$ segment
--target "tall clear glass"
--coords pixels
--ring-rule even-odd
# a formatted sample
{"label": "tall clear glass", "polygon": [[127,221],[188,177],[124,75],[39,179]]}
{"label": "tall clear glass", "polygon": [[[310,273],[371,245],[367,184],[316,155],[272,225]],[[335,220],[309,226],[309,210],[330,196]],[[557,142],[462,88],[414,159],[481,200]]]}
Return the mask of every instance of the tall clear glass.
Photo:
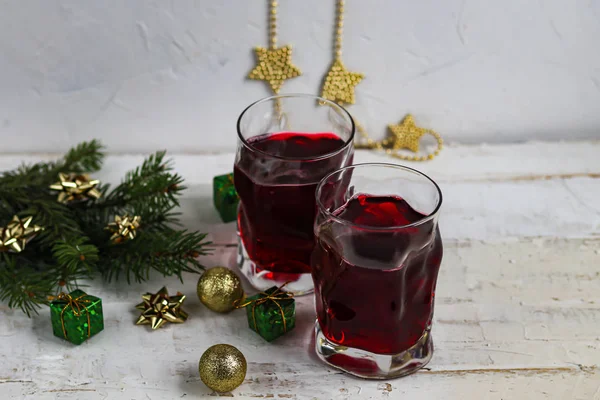
{"label": "tall clear glass", "polygon": [[327,174],[337,169],[351,164],[353,157],[353,142],[355,127],[351,116],[344,108],[330,101],[312,95],[279,95],[255,102],[243,111],[238,121],[238,145],[234,168],[234,185],[240,197],[238,216],[239,255],[238,260],[239,267],[255,288],[262,290],[288,282],[284,290],[298,294],[310,293],[313,289],[311,274],[310,259],[314,246],[313,224],[317,211],[314,194],[319,181]]}
{"label": "tall clear glass", "polygon": [[427,176],[410,168],[389,164],[359,164],[340,169],[325,177],[318,186],[316,196],[319,211],[313,227],[317,242],[312,261],[312,272],[315,288],[317,316],[316,331],[316,350],[321,359],[331,365],[347,372],[364,378],[387,379],[410,374],[427,364],[434,351],[430,332],[433,315],[435,288],[443,251],[438,225],[438,215],[442,201],[442,194],[437,184]]}

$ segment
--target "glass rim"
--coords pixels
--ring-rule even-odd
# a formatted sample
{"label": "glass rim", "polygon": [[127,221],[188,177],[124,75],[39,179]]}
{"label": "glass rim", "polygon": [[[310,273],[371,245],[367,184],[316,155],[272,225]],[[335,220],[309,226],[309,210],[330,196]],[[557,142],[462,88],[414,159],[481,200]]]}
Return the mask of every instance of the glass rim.
{"label": "glass rim", "polygon": [[[332,219],[341,224],[362,229],[376,231],[388,231],[414,227],[419,226],[434,219],[440,210],[443,198],[442,192],[438,184],[427,175],[413,168],[398,164],[386,163],[363,163],[355,164],[340,168],[326,175],[319,183],[315,193],[315,197],[318,210],[324,213],[328,218]],[[439,197],[436,205],[433,211],[420,220],[409,224],[380,227],[358,224],[343,219],[336,216],[323,205],[320,198],[323,186],[328,179],[334,175],[358,167],[377,167],[392,168],[410,172],[425,178],[434,186],[437,191]]]}
{"label": "glass rim", "polygon": [[[278,159],[292,161],[302,160],[304,161],[308,160],[317,161],[331,157],[344,151],[354,142],[356,127],[354,120],[349,112],[344,107],[337,103],[315,95],[298,93],[292,93],[288,94],[274,95],[260,99],[252,103],[243,110],[238,118],[236,126],[237,130],[238,138],[245,147],[252,151],[256,152]],[[242,133],[241,124],[243,118],[248,111],[255,106],[264,103],[274,100],[282,99],[284,98],[303,98],[312,99],[316,102],[329,105],[339,109],[347,116],[350,122],[351,130],[349,137],[340,148],[320,156],[312,157],[286,157],[273,154],[259,149],[255,147],[244,138]]]}

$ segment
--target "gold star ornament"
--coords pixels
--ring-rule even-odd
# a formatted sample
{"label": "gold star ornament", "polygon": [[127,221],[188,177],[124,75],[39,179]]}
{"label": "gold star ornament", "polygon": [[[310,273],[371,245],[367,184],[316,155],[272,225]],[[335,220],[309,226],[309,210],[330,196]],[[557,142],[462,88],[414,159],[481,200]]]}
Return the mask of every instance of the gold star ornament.
{"label": "gold star ornament", "polygon": [[32,224],[33,217],[30,216],[22,219],[15,215],[11,221],[4,227],[0,229],[0,252],[8,252],[19,253],[24,250],[26,244],[36,236],[44,228]]}
{"label": "gold star ornament", "polygon": [[389,128],[392,133],[392,137],[388,140],[389,146],[385,146],[396,150],[403,148],[408,149],[414,152],[419,152],[419,143],[422,136],[427,133],[430,133],[430,130],[418,127],[415,123],[412,115],[408,114],[398,125],[388,125]]}
{"label": "gold star ornament", "polygon": [[147,293],[142,296],[143,302],[137,305],[136,309],[143,311],[135,325],[150,325],[153,331],[158,329],[168,322],[171,323],[182,323],[187,320],[188,315],[181,307],[186,297],[183,293],[178,292],[176,296],[169,296],[166,287],[162,287],[156,294]]}
{"label": "gold star ornament", "polygon": [[326,99],[342,104],[355,104],[355,86],[362,81],[365,75],[355,72],[349,72],[341,60],[336,58],[325,78],[321,96]]}
{"label": "gold star ornament", "polygon": [[249,73],[248,78],[256,80],[262,80],[267,82],[275,94],[278,94],[284,81],[301,75],[301,71],[296,66],[292,64],[292,49],[290,44],[282,47],[269,49],[262,47],[256,47],[255,52],[257,60],[257,64],[253,70]]}
{"label": "gold star ornament", "polygon": [[50,189],[59,192],[58,197],[58,202],[65,204],[92,199],[97,199],[101,197],[101,192],[96,188],[101,181],[90,179],[89,175],[85,174],[69,173],[70,174],[59,173],[59,182],[56,183],[50,186]]}
{"label": "gold star ornament", "polygon": [[135,238],[138,229],[140,224],[141,218],[140,216],[132,216],[126,215],[120,216],[116,215],[113,222],[108,224],[105,229],[112,233],[110,240],[114,243],[120,243]]}

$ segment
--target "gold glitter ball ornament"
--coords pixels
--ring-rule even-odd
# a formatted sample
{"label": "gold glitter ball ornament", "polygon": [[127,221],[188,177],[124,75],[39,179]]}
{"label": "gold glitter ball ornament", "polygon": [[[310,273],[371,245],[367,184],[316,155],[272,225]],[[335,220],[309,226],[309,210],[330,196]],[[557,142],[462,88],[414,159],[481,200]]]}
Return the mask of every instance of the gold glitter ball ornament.
{"label": "gold glitter ball ornament", "polygon": [[93,180],[86,174],[68,173],[70,174],[59,173],[59,181],[49,187],[50,189],[59,192],[57,201],[64,204],[92,199],[97,199],[101,197],[101,193],[97,188],[100,182],[101,181],[95,179]]}
{"label": "gold glitter ball ornament", "polygon": [[247,363],[245,357],[236,347],[226,344],[217,344],[207,349],[203,354],[199,362],[199,372],[202,382],[211,389],[219,393],[225,393],[233,390],[242,384],[245,378],[247,370]]}
{"label": "gold glitter ball ornament", "polygon": [[239,278],[234,272],[227,268],[223,267],[214,267],[205,271],[200,278],[197,285],[197,293],[200,300],[204,305],[213,311],[224,313],[231,311],[234,307],[234,301],[244,298],[244,292]]}
{"label": "gold glitter ball ornament", "polygon": [[257,64],[253,70],[247,75],[250,79],[267,81],[274,93],[278,94],[282,85],[285,80],[299,76],[301,72],[296,66],[292,64],[292,49],[290,44],[282,47],[269,49],[262,47],[255,48],[255,52],[257,60]]}
{"label": "gold glitter ball ornament", "polygon": [[139,216],[133,216],[126,215],[122,216],[115,216],[115,220],[107,225],[105,229],[112,233],[110,240],[114,243],[119,243],[123,242],[127,240],[134,239],[137,233],[137,228],[139,228],[141,217]]}
{"label": "gold glitter ball ornament", "polygon": [[0,228],[0,252],[8,252],[19,253],[24,250],[26,244],[36,236],[43,228],[39,226],[31,224],[33,219],[31,216],[21,219],[15,215],[9,223],[4,227]]}

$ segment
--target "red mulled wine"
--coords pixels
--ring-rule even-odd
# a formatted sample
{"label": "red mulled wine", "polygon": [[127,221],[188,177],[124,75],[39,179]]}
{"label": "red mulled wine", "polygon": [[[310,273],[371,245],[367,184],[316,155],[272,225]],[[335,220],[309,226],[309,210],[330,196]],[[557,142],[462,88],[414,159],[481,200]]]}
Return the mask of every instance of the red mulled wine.
{"label": "red mulled wine", "polygon": [[[416,210],[402,197],[358,194],[353,196],[340,207],[331,211],[332,218],[323,217],[317,224],[317,243],[312,261],[318,320],[322,333],[333,343],[378,354],[398,354],[414,346],[431,325],[436,281],[442,257],[442,244],[435,219],[430,218]],[[368,377],[378,373],[370,371],[354,371],[346,366],[340,368]],[[330,358],[329,362],[336,364],[335,358]]]}
{"label": "red mulled wine", "polygon": [[281,273],[295,274],[310,273],[310,258],[314,245],[313,223],[316,214],[315,191],[318,183],[325,175],[340,167],[348,165],[352,159],[352,149],[335,133],[312,133],[282,132],[256,136],[247,140],[247,145],[240,145],[234,169],[234,183],[241,200],[238,217],[238,227],[243,246],[257,269]]}

